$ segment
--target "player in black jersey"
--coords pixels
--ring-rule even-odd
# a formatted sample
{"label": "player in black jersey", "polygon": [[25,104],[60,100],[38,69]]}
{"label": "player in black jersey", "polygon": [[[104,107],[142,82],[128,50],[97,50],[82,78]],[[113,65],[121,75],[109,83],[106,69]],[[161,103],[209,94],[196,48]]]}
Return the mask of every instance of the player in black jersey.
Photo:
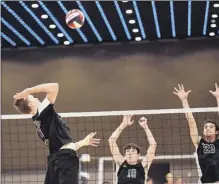
{"label": "player in black jersey", "polygon": [[[200,165],[201,171],[201,175],[202,175],[200,179],[202,183],[219,183],[219,141],[218,137],[219,129],[218,125],[212,120],[206,120],[204,123],[204,128],[203,132],[204,136],[202,139],[198,134],[198,132],[197,125],[194,118],[192,113],[190,112],[185,114],[189,125],[190,133],[192,141],[196,149],[196,153],[199,165]],[[178,85],[178,88],[174,88],[175,90],[173,93],[177,95],[180,99],[184,108],[189,108],[188,99],[187,101],[188,96],[191,91],[192,90],[190,90],[186,92],[183,85]],[[219,108],[219,89],[216,83],[215,85],[216,89],[217,90],[213,91],[209,91],[216,97],[218,105]]]}
{"label": "player in black jersey", "polygon": [[[15,99],[14,105],[17,110],[22,113],[27,114],[31,114],[36,127],[37,132],[39,136],[45,143],[49,148],[50,154],[48,157],[48,167],[46,176],[45,180],[45,184],[78,184],[79,160],[76,151],[80,148],[84,146],[97,146],[101,140],[93,138],[96,133],[91,133],[84,139],[78,142],[74,143],[70,133],[70,130],[66,122],[58,115],[54,109],[54,105],[58,92],[60,86],[56,83],[49,83],[47,84],[43,84],[30,88],[28,88],[19,93],[15,94],[13,98]],[[47,93],[46,97],[42,103],[36,98],[30,94],[43,92]]]}
{"label": "player in black jersey", "polygon": [[155,140],[147,124],[147,119],[143,116],[139,121],[139,123],[145,131],[150,145],[146,155],[142,161],[139,160],[140,154],[140,148],[135,144],[131,143],[125,146],[125,154],[123,157],[121,154],[118,147],[116,142],[119,136],[124,129],[128,126],[132,125],[134,122],[134,120],[131,120],[132,116],[133,115],[124,115],[123,120],[119,127],[115,130],[109,139],[109,143],[111,152],[113,156],[113,159],[117,166],[117,176],[118,184],[144,184],[147,178],[147,174],[151,164],[155,156],[156,146],[157,145]]}

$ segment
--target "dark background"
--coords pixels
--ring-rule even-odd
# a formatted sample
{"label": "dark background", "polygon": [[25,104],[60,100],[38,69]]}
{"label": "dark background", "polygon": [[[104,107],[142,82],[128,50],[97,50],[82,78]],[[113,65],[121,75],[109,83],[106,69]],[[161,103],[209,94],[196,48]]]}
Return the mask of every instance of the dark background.
{"label": "dark background", "polygon": [[[208,107],[217,106],[214,97],[207,91],[214,90],[214,83],[219,81],[219,63],[218,40],[201,40],[197,41],[184,41],[164,43],[162,42],[154,43],[136,44],[98,45],[92,47],[58,48],[2,51],[2,114],[17,114],[12,105],[13,101],[12,97],[15,93],[38,84],[50,82],[58,82],[60,85],[60,90],[55,107],[58,112],[105,111],[118,110],[160,109],[177,108],[181,108],[181,103],[173,93],[173,88],[179,83],[185,84],[186,89],[192,89],[189,99],[191,107]],[[2,154],[3,160],[2,162],[3,170],[36,169],[45,169],[46,153],[43,143],[37,138],[34,127],[30,120],[3,120],[2,123]],[[156,155],[188,154],[192,154],[194,151],[189,135],[187,123],[183,114],[176,114],[174,115],[160,115],[148,116],[148,123],[153,133],[158,144]],[[113,131],[119,124],[121,117],[98,117],[88,118],[68,118],[73,136],[76,140],[83,138],[86,134],[92,131],[97,131],[99,136],[102,140],[100,147],[96,149],[92,148],[81,149],[81,153],[89,153],[96,159],[101,156],[110,156],[107,140]],[[129,142],[137,142],[142,148],[142,155],[145,154],[148,143],[145,144],[145,133],[137,123],[122,134],[119,144],[121,146]],[[202,123],[206,117],[212,117],[217,119],[216,114],[208,113],[200,113],[196,115],[201,134]],[[192,163],[188,162],[190,169],[195,169]],[[98,164],[95,159],[93,164]]]}

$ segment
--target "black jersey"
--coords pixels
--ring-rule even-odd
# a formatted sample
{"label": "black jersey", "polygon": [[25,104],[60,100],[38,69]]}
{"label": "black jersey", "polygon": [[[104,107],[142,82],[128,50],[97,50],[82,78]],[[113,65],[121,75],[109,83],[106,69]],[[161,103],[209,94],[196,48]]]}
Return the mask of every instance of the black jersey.
{"label": "black jersey", "polygon": [[120,167],[117,174],[118,184],[144,184],[145,182],[145,170],[141,163],[139,163],[135,165],[129,165],[125,160]]}
{"label": "black jersey", "polygon": [[52,105],[46,97],[43,102],[41,104],[38,110],[38,111],[32,118],[36,126],[37,132],[39,136],[43,141],[48,140],[49,142],[49,146],[50,154],[57,152],[62,146],[71,142],[72,142],[72,138],[70,132],[70,130],[66,122],[55,112],[53,103]]}
{"label": "black jersey", "polygon": [[199,145],[197,149],[197,154],[199,163],[202,173],[201,182],[204,183],[211,183],[219,181],[219,139],[218,139],[211,143],[207,142],[202,138],[201,139]]}

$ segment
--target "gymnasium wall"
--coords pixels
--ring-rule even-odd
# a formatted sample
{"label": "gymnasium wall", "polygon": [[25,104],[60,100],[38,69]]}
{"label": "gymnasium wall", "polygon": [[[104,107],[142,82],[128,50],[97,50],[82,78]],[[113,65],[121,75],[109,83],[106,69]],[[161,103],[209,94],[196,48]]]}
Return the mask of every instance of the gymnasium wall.
{"label": "gymnasium wall", "polygon": [[218,40],[206,41],[201,41],[185,41],[165,43],[133,44],[102,46],[72,48],[68,47],[64,48],[5,51],[2,52],[2,114],[15,114],[16,112],[11,104],[13,94],[27,87],[46,82],[58,82],[60,85],[60,92],[56,104],[57,111],[62,112],[72,112],[89,111],[112,110],[143,109],[176,108],[181,107],[178,99],[172,93],[173,87],[179,83],[183,83],[187,89],[192,89],[192,93],[189,100],[193,107],[215,106],[215,99],[207,92],[214,87],[214,82],[218,81],[219,71],[218,73],[219,63]]}
{"label": "gymnasium wall", "polygon": [[[216,102],[214,98],[208,91],[214,88],[214,83],[219,81],[219,63],[218,40],[202,40],[198,41],[184,41],[164,43],[162,42],[143,44],[123,44],[88,47],[73,47],[6,51],[2,51],[2,114],[13,114],[17,113],[12,106],[13,100],[11,96],[27,87],[48,82],[58,82],[60,85],[60,90],[55,107],[58,112],[104,111],[113,110],[158,109],[177,108],[181,108],[181,104],[179,100],[173,93],[173,87],[180,83],[184,84],[186,88],[192,90],[189,100],[192,107],[209,107],[216,106]],[[33,169],[45,167],[45,156],[46,152],[44,146],[37,137],[33,126],[31,120],[4,120],[2,123],[2,130],[3,160],[2,164],[4,169],[10,169],[14,168],[21,169],[26,167]],[[158,144],[157,155],[182,154],[190,154],[195,151],[190,139],[187,123],[183,114],[172,116],[148,116],[149,121],[148,124],[154,134]],[[97,130],[98,134],[103,140],[98,150],[93,148],[82,149],[80,153],[85,153],[89,152],[92,156],[110,156],[107,140],[112,132],[119,124],[122,117],[104,118],[93,118],[68,119],[73,136],[77,140],[84,137],[88,132]],[[149,143],[145,144],[145,132],[136,124],[125,131],[119,144],[121,146],[129,142],[137,142],[142,148],[144,154]],[[202,132],[202,123],[206,116],[218,119],[217,114],[198,114],[196,117],[200,126],[200,135]],[[43,95],[38,95],[41,100]]]}

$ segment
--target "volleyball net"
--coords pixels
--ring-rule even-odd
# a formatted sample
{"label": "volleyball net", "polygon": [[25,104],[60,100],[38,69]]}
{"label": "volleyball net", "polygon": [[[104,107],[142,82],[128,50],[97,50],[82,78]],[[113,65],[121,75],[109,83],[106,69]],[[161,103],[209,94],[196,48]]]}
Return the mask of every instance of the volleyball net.
{"label": "volleyball net", "polygon": [[[128,143],[136,143],[141,149],[141,158],[145,155],[149,145],[145,132],[137,121],[143,116],[147,118],[148,125],[157,143],[156,156],[150,168],[148,174],[157,184],[165,182],[165,177],[167,173],[172,173],[174,179],[181,178],[187,183],[198,183],[200,172],[194,155],[195,149],[191,141],[188,124],[184,112],[192,112],[196,120],[200,135],[202,135],[203,129],[203,122],[207,119],[212,119],[217,121],[219,108],[210,107],[212,108],[171,109],[145,110],[121,111],[89,112],[67,113],[59,113],[68,123],[73,137],[75,141],[82,139],[90,132],[97,132],[97,137],[101,139],[101,143],[97,148],[91,147],[81,148],[78,153],[80,157],[80,169],[79,180],[80,184],[100,184],[107,183],[114,184],[116,180],[115,167],[109,147],[108,140],[114,130],[119,126],[122,121],[123,115],[133,114],[134,124],[126,128],[118,139],[117,143],[122,154],[124,154],[122,147]],[[47,166],[46,163],[47,161],[48,149],[42,141],[38,137],[30,115],[1,115],[2,138],[1,141],[2,148],[1,156],[2,162],[2,174],[1,183],[4,184],[43,184]]]}

